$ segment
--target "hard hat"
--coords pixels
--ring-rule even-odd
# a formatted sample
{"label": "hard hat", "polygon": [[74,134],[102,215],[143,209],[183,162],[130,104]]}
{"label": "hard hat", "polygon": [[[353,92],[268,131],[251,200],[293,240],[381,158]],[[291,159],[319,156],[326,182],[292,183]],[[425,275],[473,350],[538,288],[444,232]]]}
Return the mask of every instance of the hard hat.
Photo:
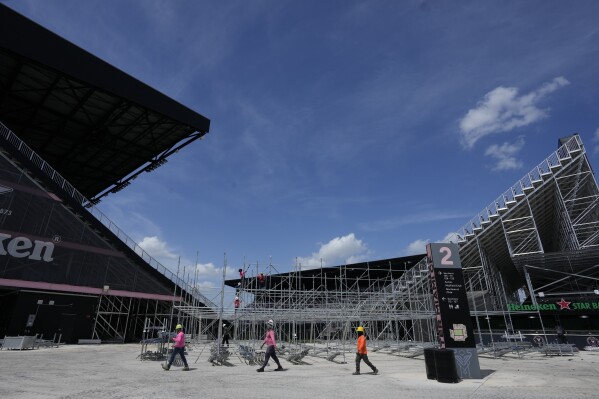
{"label": "hard hat", "polygon": [[175,328],[176,329],[183,329],[183,326],[181,324],[177,324]]}
{"label": "hard hat", "polygon": [[364,327],[360,326],[358,328],[357,326],[356,332],[362,332],[366,331],[364,329]]}
{"label": "hard hat", "polygon": [[274,324],[273,320],[268,320],[267,325],[271,326],[275,325]]}
{"label": "hard hat", "polygon": [[239,300],[239,297],[237,296],[236,295],[235,300]]}

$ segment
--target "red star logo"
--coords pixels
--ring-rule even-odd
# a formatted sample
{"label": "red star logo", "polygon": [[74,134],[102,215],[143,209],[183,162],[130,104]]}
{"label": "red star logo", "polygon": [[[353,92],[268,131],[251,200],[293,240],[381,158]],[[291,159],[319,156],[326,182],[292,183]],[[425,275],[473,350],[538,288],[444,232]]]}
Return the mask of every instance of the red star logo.
{"label": "red star logo", "polygon": [[560,306],[560,310],[565,310],[563,309],[570,310],[571,310],[570,307],[569,308],[571,302],[566,301],[562,298],[557,304]]}

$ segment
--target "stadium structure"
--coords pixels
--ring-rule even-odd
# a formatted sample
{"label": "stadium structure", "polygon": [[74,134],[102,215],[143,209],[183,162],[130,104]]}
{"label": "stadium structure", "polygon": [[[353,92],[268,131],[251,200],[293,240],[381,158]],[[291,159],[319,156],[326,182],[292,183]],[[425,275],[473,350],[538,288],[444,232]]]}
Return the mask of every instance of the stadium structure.
{"label": "stadium structure", "polygon": [[[159,330],[168,330],[172,322],[193,323],[173,313],[173,304],[191,304],[214,316],[216,309],[214,304],[180,276],[174,274],[150,256],[95,206],[105,195],[113,195],[129,185],[139,174],[151,172],[168,161],[169,156],[202,138],[209,130],[209,120],[6,7],[0,3],[0,336],[32,335],[69,343],[83,339],[120,342],[138,340]],[[194,323],[196,333],[209,329],[209,323]]]}
{"label": "stadium structure", "polygon": [[[195,142],[209,131],[209,120],[0,4],[0,310],[0,335],[61,335],[65,343],[86,339],[123,342],[143,339],[157,330],[171,330],[172,323],[183,322],[194,336],[220,339],[223,325],[232,329],[233,339],[255,343],[263,333],[265,320],[274,319],[282,339],[300,345],[322,341],[330,345],[347,345],[357,324],[365,326],[375,349],[385,346],[399,352],[413,342],[433,344],[437,340],[428,261],[425,254],[344,265],[309,268],[298,264],[289,272],[278,272],[276,265],[243,265],[245,278],[223,282],[242,299],[239,308],[224,304],[224,288],[218,306],[181,277],[162,266],[96,208],[105,195],[115,195],[141,175],[162,166],[172,154]],[[488,205],[454,235],[460,253],[471,316],[479,345],[528,333],[540,343],[553,340],[552,330],[557,321],[565,326],[571,338],[586,342],[597,335],[599,304],[599,191],[580,136],[576,134],[560,139],[556,150]],[[256,280],[260,272],[267,276],[264,285]]]}
{"label": "stadium structure", "polygon": [[[478,345],[482,346],[503,340],[528,339],[539,345],[555,342],[554,328],[559,324],[566,328],[570,342],[580,347],[597,344],[599,305],[599,191],[580,136],[575,134],[558,140],[558,149],[505,191],[453,235],[452,241],[458,245],[462,264],[469,307]],[[278,273],[248,265],[245,279],[227,280],[227,285],[238,290],[242,306],[230,315],[240,339],[251,339],[264,320],[277,320],[286,340],[311,341],[321,339],[344,342],[351,338],[357,325],[366,325],[371,339],[395,343],[398,352],[404,343],[420,342],[433,345],[436,341],[436,316],[432,298],[428,259],[424,255],[324,268],[303,268],[299,265],[290,273]],[[267,273],[267,284],[261,287],[256,278],[259,271]]]}

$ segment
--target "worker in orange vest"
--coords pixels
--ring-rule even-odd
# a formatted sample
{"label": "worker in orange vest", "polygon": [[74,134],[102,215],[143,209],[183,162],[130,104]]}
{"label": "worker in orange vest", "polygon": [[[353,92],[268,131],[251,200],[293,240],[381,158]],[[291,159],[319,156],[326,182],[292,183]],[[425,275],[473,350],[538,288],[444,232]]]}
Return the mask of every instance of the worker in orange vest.
{"label": "worker in orange vest", "polygon": [[360,364],[362,360],[370,367],[375,375],[378,374],[378,369],[370,362],[368,358],[367,351],[366,340],[364,327],[360,326],[356,329],[358,336],[357,340],[357,344],[356,361],[355,359],[356,366],[356,370],[352,375],[360,375]]}

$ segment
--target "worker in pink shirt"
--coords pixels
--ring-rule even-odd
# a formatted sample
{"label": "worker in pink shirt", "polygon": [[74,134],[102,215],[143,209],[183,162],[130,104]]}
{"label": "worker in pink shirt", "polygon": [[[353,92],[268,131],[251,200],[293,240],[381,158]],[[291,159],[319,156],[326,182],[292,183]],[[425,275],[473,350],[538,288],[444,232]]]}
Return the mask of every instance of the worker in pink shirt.
{"label": "worker in pink shirt", "polygon": [[176,331],[177,335],[173,339],[174,342],[173,349],[171,356],[169,360],[168,365],[163,364],[162,367],[163,369],[168,371],[174,361],[176,355],[179,354],[184,364],[183,371],[189,371],[189,367],[184,354],[185,348],[185,336],[183,330],[183,326],[180,324],[176,324]]}
{"label": "worker in pink shirt", "polygon": [[257,277],[258,288],[261,289],[265,288],[266,280],[266,278],[263,273],[260,273]]}
{"label": "worker in pink shirt", "polygon": [[267,330],[261,349],[266,343],[267,349],[265,355],[265,359],[263,365],[256,372],[264,372],[264,369],[268,362],[271,357],[275,361],[278,366],[274,371],[283,371],[284,369],[281,365],[277,356],[275,352],[276,343],[274,330],[273,328],[274,324],[272,320],[267,321]]}

